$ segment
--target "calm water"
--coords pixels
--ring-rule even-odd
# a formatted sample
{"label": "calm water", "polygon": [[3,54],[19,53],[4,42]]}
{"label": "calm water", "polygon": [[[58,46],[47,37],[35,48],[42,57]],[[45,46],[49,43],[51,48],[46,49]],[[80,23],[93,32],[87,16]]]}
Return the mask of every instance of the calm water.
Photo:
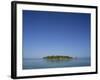
{"label": "calm water", "polygon": [[90,66],[90,58],[77,58],[79,59],[74,59],[66,61],[67,60],[61,61],[49,61],[45,59],[23,59],[23,69],[35,69],[48,68],[54,68],[67,67],[77,67],[86,66]]}

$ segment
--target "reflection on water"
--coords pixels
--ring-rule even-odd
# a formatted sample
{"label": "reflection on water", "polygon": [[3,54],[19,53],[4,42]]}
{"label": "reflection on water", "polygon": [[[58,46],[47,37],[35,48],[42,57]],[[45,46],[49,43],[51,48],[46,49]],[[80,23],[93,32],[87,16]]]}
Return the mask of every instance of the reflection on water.
{"label": "reflection on water", "polygon": [[86,66],[90,66],[91,65],[90,62],[90,58],[80,58],[76,59],[64,60],[54,60],[40,59],[23,59],[23,69],[35,69],[48,68],[59,68],[62,67],[60,68],[65,67],[77,67]]}
{"label": "reflection on water", "polygon": [[56,60],[45,59],[46,62],[49,63],[59,63],[71,61],[73,59],[65,60],[58,60],[60,59]]}

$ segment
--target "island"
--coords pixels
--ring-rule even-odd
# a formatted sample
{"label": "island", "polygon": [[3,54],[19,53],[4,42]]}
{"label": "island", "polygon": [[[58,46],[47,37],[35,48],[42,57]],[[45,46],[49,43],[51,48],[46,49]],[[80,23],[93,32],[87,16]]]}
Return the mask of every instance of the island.
{"label": "island", "polygon": [[73,57],[67,56],[61,56],[58,55],[54,56],[49,56],[43,57],[43,59],[50,60],[69,60],[73,59]]}

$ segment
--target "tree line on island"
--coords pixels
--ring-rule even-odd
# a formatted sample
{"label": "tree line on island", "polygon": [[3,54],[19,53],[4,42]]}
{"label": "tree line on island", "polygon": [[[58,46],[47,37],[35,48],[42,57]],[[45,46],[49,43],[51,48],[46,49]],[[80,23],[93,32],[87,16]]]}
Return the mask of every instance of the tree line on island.
{"label": "tree line on island", "polygon": [[43,59],[52,60],[68,60],[73,59],[73,57],[67,56],[61,56],[58,55],[54,56],[49,56],[43,57]]}

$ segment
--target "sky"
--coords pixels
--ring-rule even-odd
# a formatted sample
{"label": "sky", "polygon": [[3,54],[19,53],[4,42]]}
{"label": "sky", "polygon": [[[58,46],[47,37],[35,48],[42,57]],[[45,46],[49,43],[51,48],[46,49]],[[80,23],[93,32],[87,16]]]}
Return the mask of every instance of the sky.
{"label": "sky", "polygon": [[55,12],[39,11],[23,10],[23,58],[41,58],[46,56],[57,55],[62,55],[76,57],[90,57],[90,27],[91,25],[90,21],[91,19],[90,14],[86,13],[77,13],[59,12]]}

